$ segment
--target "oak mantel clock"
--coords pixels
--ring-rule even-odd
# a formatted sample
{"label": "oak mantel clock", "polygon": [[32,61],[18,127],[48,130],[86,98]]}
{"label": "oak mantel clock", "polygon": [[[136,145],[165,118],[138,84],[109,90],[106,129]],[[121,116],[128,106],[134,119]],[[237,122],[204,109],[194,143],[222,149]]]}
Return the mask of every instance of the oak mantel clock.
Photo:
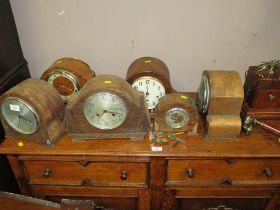
{"label": "oak mantel clock", "polygon": [[119,77],[111,75],[100,75],[91,80],[77,93],[69,100],[66,109],[66,114],[67,132],[74,140],[93,139],[123,138],[138,139],[142,139],[150,127],[147,108],[145,104],[143,93],[137,91],[130,86],[126,81]]}
{"label": "oak mantel clock", "polygon": [[194,99],[190,96],[183,93],[171,93],[159,99],[159,102],[156,107],[155,132],[176,132],[174,133],[183,132],[187,132],[190,134],[196,134],[197,132],[198,120],[199,118],[197,110]]}
{"label": "oak mantel clock", "polygon": [[38,79],[27,79],[11,89],[1,96],[1,111],[0,115],[5,131],[7,137],[29,140],[37,142],[47,146],[52,146],[62,137],[64,130],[64,114],[65,106],[58,92],[53,86],[42,80]]}
{"label": "oak mantel clock", "polygon": [[132,86],[134,88],[139,91],[142,91],[144,94],[146,102],[147,102],[149,111],[153,112],[158,102],[159,98],[169,93],[174,92],[170,82],[170,76],[169,71],[165,63],[158,58],[150,57],[143,57],[139,58],[132,62],[127,71],[126,79]]}
{"label": "oak mantel clock", "polygon": [[210,139],[238,139],[240,134],[241,126],[241,121],[240,114],[244,96],[243,87],[241,79],[239,73],[236,71],[209,71],[203,71],[201,82],[198,91],[198,109],[201,114],[206,117],[205,134],[205,138]]}

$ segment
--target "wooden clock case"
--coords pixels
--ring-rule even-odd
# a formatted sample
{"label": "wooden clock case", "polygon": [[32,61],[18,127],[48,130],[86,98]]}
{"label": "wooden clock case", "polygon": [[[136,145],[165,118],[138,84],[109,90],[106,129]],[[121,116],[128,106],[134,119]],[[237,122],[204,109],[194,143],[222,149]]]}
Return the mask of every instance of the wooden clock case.
{"label": "wooden clock case", "polygon": [[208,107],[208,111],[204,117],[206,117],[205,126],[205,139],[238,139],[240,134],[241,126],[241,121],[240,114],[242,106],[244,95],[242,82],[239,73],[236,71],[214,71],[206,71],[204,72],[207,76],[209,80],[210,92],[210,98]]}
{"label": "wooden clock case", "polygon": [[[79,83],[79,89],[88,81],[92,78],[95,77],[95,73],[90,67],[88,64],[78,59],[74,58],[62,58],[57,60],[42,74],[41,79],[46,80],[48,79],[49,75],[50,75],[54,72],[59,71],[66,71],[70,73],[76,77]],[[57,89],[60,94],[64,95],[70,95],[74,90],[73,84],[65,78],[63,77],[57,77],[53,82],[53,86]],[[66,86],[68,90],[65,93],[65,90],[61,87],[65,87]]]}
{"label": "wooden clock case", "polygon": [[65,106],[59,94],[55,88],[51,85],[44,81],[39,79],[27,79],[19,84],[12,88],[1,96],[1,101],[6,98],[11,97],[16,97],[21,99],[25,101],[32,106],[38,115],[39,119],[38,127],[34,134],[23,134],[16,131],[8,125],[1,112],[0,113],[1,120],[6,133],[6,137],[9,137],[17,139],[23,139],[32,141],[48,146],[52,146],[63,136],[64,130],[64,116]]}
{"label": "wooden clock case", "polygon": [[[66,107],[66,119],[67,132],[74,140],[95,139],[129,138],[137,140],[143,138],[150,128],[150,124],[148,116],[148,111],[145,102],[143,93],[137,91],[123,79],[117,76],[111,75],[101,75],[94,78],[87,83],[86,83],[84,87],[70,99]],[[84,104],[87,99],[94,94],[100,92],[108,92],[121,97],[126,104],[127,114],[125,121],[118,127],[113,129],[107,129],[105,130],[94,127],[88,122],[84,115]]]}
{"label": "wooden clock case", "polygon": [[164,62],[157,58],[153,57],[141,57],[132,62],[128,69],[126,77],[126,80],[131,84],[138,78],[140,77],[149,76],[156,78],[162,82],[167,94],[173,92],[174,92],[170,82],[170,76],[168,68]]}
{"label": "wooden clock case", "polygon": [[[171,93],[160,98],[158,103],[156,107],[155,128],[154,126],[155,132],[173,132],[178,133],[183,132],[187,132],[190,134],[195,134],[197,133],[197,129],[199,117],[197,109],[195,103],[194,99],[190,96],[182,93]],[[167,125],[165,123],[163,118],[165,113],[172,108],[181,108],[187,111],[189,115],[189,120],[187,124],[181,128],[172,128]]]}
{"label": "wooden clock case", "polygon": [[273,78],[271,79],[264,79],[259,77],[256,72],[257,66],[250,66],[247,72],[244,86],[245,98],[243,109],[248,115],[258,119],[276,119],[280,117],[280,68],[278,65],[278,71],[275,72],[279,73]]}

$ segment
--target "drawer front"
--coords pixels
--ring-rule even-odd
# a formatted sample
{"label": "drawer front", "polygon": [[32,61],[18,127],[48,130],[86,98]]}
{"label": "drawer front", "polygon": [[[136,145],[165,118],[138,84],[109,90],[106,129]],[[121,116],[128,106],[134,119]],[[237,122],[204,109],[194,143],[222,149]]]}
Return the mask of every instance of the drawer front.
{"label": "drawer front", "polygon": [[64,161],[42,160],[24,160],[24,167],[26,171],[29,178],[30,184],[64,185],[81,186],[122,186],[143,187],[147,187],[147,163],[137,162],[138,163],[130,162],[91,162],[87,164],[82,165],[79,161]]}
{"label": "drawer front", "polygon": [[280,108],[280,90],[262,90],[264,91],[260,91],[256,92],[254,98],[253,96],[251,107],[254,108]]}
{"label": "drawer front", "polygon": [[219,160],[168,160],[167,179],[167,184],[184,185],[198,185],[202,184],[217,185],[252,184],[280,184],[280,160],[276,159],[261,159],[257,160],[251,159],[244,159],[240,160],[233,161]]}

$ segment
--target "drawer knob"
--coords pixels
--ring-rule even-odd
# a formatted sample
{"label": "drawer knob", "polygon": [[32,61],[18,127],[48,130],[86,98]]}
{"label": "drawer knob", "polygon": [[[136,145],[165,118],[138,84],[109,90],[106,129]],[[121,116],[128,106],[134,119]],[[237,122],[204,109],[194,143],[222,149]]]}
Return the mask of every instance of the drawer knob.
{"label": "drawer knob", "polygon": [[274,95],[270,94],[269,93],[269,98],[270,100],[274,100],[276,97]]}
{"label": "drawer knob", "polygon": [[193,178],[195,175],[194,170],[191,168],[187,168],[189,169],[185,169],[187,170],[185,171],[187,176],[190,178]]}
{"label": "drawer knob", "polygon": [[126,180],[128,175],[127,171],[123,170],[125,171],[121,171],[120,178],[122,180]]}
{"label": "drawer knob", "polygon": [[268,167],[264,169],[264,173],[267,177],[271,177],[272,176],[272,172],[271,168],[268,168]]}
{"label": "drawer knob", "polygon": [[45,178],[49,178],[51,174],[51,169],[47,168],[43,170],[43,177]]}

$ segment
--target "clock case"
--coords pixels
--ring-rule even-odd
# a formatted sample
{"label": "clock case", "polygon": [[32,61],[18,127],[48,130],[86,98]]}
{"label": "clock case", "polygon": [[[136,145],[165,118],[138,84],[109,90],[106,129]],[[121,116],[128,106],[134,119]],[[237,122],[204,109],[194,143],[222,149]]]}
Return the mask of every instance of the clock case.
{"label": "clock case", "polygon": [[[186,132],[191,135],[193,135],[197,134],[197,129],[199,117],[195,102],[195,100],[189,95],[187,95],[183,93],[172,93],[162,97],[159,99],[159,103],[157,104],[155,113],[156,113],[155,121],[155,125],[154,129],[156,133],[159,132],[172,132],[177,133],[182,132]],[[189,120],[187,124],[181,128],[172,128],[167,125],[164,121],[164,114],[169,110],[173,108],[181,108],[187,111],[189,115]]]}
{"label": "clock case", "polygon": [[0,101],[1,106],[4,99],[12,97],[18,98],[28,103],[36,112],[39,118],[38,127],[36,131],[32,134],[23,134],[18,132],[11,127],[6,121],[0,111],[0,116],[4,129],[5,129],[6,137],[31,141],[45,145],[51,147],[63,136],[64,132],[64,116],[65,106],[57,91],[53,86],[42,80],[38,79],[27,79],[12,88],[1,96]]}
{"label": "clock case", "polygon": [[209,98],[208,111],[202,114],[204,125],[204,139],[239,139],[241,128],[241,124],[242,124],[240,115],[243,101],[244,97],[243,87],[241,79],[239,73],[236,71],[222,71],[211,70],[202,72],[207,76],[209,83]]}
{"label": "clock case", "polygon": [[[91,69],[89,65],[81,60],[74,58],[62,58],[57,60],[42,74],[41,79],[43,80],[47,80],[49,76],[53,73],[57,71],[65,71],[71,73],[77,79],[78,83],[78,89],[81,89],[85,83],[95,76],[95,72]],[[69,86],[68,89],[73,89],[72,84],[71,85],[71,86],[66,83],[63,80],[66,78],[57,78],[53,85],[56,87],[59,93],[62,93],[63,90],[59,88],[60,85]]]}
{"label": "clock case", "polygon": [[127,71],[126,79],[128,83],[132,84],[135,80],[141,77],[147,76],[156,78],[157,79],[162,82],[162,83],[165,88],[166,94],[173,92],[174,92],[170,82],[170,76],[168,68],[164,62],[157,58],[151,57],[141,57],[132,62]]}
{"label": "clock case", "polygon": [[[67,133],[74,140],[99,139],[128,138],[135,140],[140,140],[144,139],[144,135],[150,130],[150,123],[143,93],[137,91],[123,79],[117,76],[111,75],[101,75],[94,78],[87,83],[85,85],[79,92],[74,94],[69,101],[66,107],[66,115],[65,119],[66,123]],[[123,99],[126,105],[127,113],[126,119],[121,125],[116,128],[110,129],[100,129],[93,126],[88,122],[84,115],[84,105],[88,98],[95,94],[102,92],[108,92],[116,95]]]}

